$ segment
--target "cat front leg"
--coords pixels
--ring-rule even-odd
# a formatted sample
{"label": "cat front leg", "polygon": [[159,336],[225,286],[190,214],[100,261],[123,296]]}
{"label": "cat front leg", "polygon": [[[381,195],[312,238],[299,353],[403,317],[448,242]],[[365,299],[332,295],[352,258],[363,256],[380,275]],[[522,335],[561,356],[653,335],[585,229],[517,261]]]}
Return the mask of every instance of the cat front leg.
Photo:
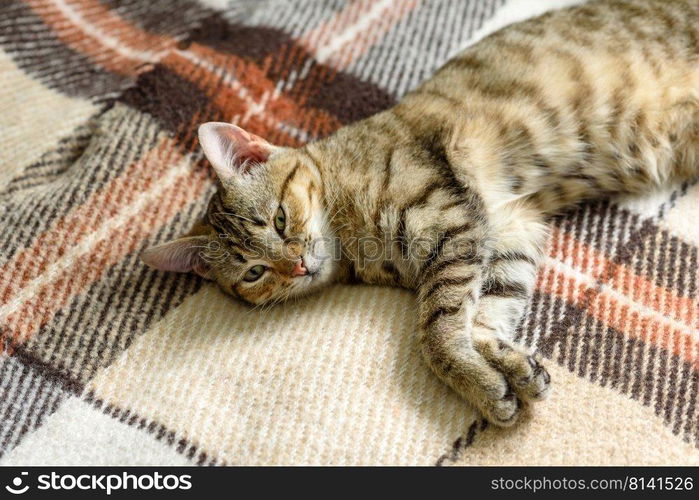
{"label": "cat front leg", "polygon": [[515,422],[520,408],[520,402],[505,374],[498,365],[492,363],[480,352],[473,339],[473,329],[480,294],[485,278],[484,269],[489,257],[482,238],[475,239],[467,235],[462,239],[470,248],[464,248],[460,245],[448,244],[440,245],[434,256],[424,265],[418,290],[419,333],[418,341],[425,360],[438,377],[479,410],[489,420],[497,425],[506,426]]}
{"label": "cat front leg", "polygon": [[[501,426],[508,426],[515,422],[524,401],[541,399],[547,394],[550,378],[543,366],[526,350],[512,343],[512,333],[521,315],[532,287],[539,256],[540,241],[544,233],[537,219],[522,218],[505,233],[499,233],[497,223],[490,228],[496,238],[491,237],[474,239],[471,235],[463,236],[461,245],[456,239],[449,245],[443,245],[440,250],[424,268],[418,292],[420,329],[419,340],[421,349],[427,362],[438,376],[464,398],[476,406],[489,421]],[[517,242],[524,234],[530,239]]]}
{"label": "cat front leg", "polygon": [[425,279],[419,290],[419,344],[425,360],[438,377],[474,406],[490,421],[498,425],[505,426],[514,423],[520,408],[520,403],[504,372],[481,353],[473,338],[473,323],[477,309],[478,297],[483,279],[482,267],[478,264],[454,259],[433,270],[431,279]]}
{"label": "cat front leg", "polygon": [[542,364],[524,347],[514,343],[514,335],[535,284],[537,268],[541,261],[541,252],[546,232],[540,216],[520,204],[509,209],[503,206],[496,217],[491,217],[493,229],[490,242],[492,251],[486,268],[473,328],[473,342],[476,350],[503,373],[519,398],[524,401],[535,401],[547,397],[550,386],[550,376]]}

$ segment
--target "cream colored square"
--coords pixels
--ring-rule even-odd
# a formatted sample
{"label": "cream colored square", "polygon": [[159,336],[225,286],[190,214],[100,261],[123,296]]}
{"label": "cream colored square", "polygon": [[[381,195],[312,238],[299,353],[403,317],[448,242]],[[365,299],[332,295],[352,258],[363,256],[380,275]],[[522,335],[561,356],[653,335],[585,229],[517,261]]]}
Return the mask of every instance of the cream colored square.
{"label": "cream colored square", "polygon": [[47,417],[43,424],[24,438],[17,447],[12,450],[0,460],[0,465],[23,466],[104,466],[185,465],[191,465],[190,461],[163,440],[159,441],[145,431],[120,422],[77,398],[73,397],[62,403],[56,412]]}
{"label": "cream colored square", "polygon": [[433,464],[455,438],[466,430],[475,417],[473,411],[430,372],[418,354],[415,339],[414,299],[408,291],[387,288],[337,286],[308,299],[263,311],[251,309],[223,295],[213,285],[207,285],[139,338],[119,359],[96,377],[90,385],[99,398],[174,430],[211,456],[232,464]]}
{"label": "cream colored square", "polygon": [[608,387],[601,387],[577,376],[563,367],[550,362],[546,365],[552,377],[553,391],[548,400],[534,414],[530,414],[517,425],[508,429],[489,428],[475,439],[473,446],[463,450],[455,463],[463,465],[683,465],[699,465],[699,450],[672,433],[652,409]]}

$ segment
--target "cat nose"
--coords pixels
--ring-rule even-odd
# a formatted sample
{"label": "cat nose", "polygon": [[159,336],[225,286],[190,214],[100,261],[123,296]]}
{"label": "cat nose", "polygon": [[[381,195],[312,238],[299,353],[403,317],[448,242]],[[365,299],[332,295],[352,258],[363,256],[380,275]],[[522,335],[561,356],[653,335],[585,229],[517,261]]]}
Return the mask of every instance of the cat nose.
{"label": "cat nose", "polygon": [[302,258],[301,260],[297,261],[295,266],[292,271],[291,276],[294,277],[300,276],[304,276],[308,274],[308,270],[307,269],[304,265]]}

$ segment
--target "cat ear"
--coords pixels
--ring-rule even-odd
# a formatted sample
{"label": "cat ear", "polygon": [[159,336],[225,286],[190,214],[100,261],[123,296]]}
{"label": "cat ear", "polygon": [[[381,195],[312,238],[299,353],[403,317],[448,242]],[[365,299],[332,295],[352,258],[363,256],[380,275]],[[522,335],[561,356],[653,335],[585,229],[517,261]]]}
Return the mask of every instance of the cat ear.
{"label": "cat ear", "polygon": [[209,237],[201,236],[190,236],[181,238],[159,245],[146,249],[141,255],[142,261],[151,267],[163,271],[186,272],[193,272],[207,279],[212,279],[212,276],[210,267],[201,256],[200,252],[203,246],[207,244]]}
{"label": "cat ear", "polygon": [[198,130],[199,140],[205,154],[213,166],[218,176],[222,181],[230,179],[239,173],[247,171],[251,162],[260,163],[266,162],[275,147],[260,137],[231,124],[219,122],[209,122],[201,125]]}

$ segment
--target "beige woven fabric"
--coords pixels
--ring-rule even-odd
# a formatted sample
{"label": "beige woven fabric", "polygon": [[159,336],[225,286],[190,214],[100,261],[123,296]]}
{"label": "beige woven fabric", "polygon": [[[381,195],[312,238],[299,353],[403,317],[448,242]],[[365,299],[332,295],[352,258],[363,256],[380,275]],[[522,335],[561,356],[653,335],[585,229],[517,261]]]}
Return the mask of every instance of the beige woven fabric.
{"label": "beige woven fabric", "polygon": [[[612,390],[594,385],[553,364],[548,365],[556,385],[550,399],[529,411],[521,424],[511,429],[485,428],[472,410],[434,377],[420,360],[413,338],[413,297],[405,291],[374,287],[335,287],[320,297],[258,313],[223,296],[214,286],[206,286],[146,332],[110,366],[102,370],[87,386],[90,396],[158,422],[178,433],[199,449],[216,450],[218,459],[230,464],[373,464],[530,465],[699,464],[696,448],[676,438],[653,411]],[[2,461],[7,464],[138,464],[187,463],[186,458],[151,437],[73,398]],[[474,422],[477,426],[472,444],[465,441]],[[465,436],[458,445],[452,443],[461,433]]]}
{"label": "beige woven fabric", "polygon": [[206,286],[137,340],[123,356],[95,377],[88,387],[98,398],[152,417],[169,428],[182,429],[185,437],[202,449],[219,449],[219,457],[228,463],[257,464],[431,464],[442,452],[444,447],[474,419],[474,412],[435,378],[421,361],[414,342],[413,300],[409,292],[371,287],[336,287],[321,296],[259,313],[229,300],[212,286]]}
{"label": "beige woven fabric", "polygon": [[549,372],[556,383],[555,390],[543,406],[514,428],[505,430],[489,428],[467,449],[460,451],[455,458],[444,463],[462,465],[669,465],[699,465],[699,455],[693,446],[677,439],[662,421],[651,409],[641,406],[612,390],[587,383],[563,368],[551,364]]}
{"label": "beige woven fabric", "polygon": [[312,0],[102,2],[97,0],[0,0],[0,423],[0,465],[358,464],[472,465],[481,464],[697,464],[699,439],[699,241],[699,184],[688,183],[640,198],[593,203],[553,221],[547,256],[518,338],[542,356],[554,380],[551,399],[535,406],[524,421],[508,431],[490,427],[427,369],[417,353],[413,294],[403,290],[363,286],[336,286],[305,300],[263,311],[249,309],[194,276],[159,273],[145,267],[137,257],[143,249],[186,232],[202,212],[214,187],[193,132],[201,121],[232,121],[276,143],[292,146],[327,135],[343,125],[390,106],[462,47],[503,25],[571,1],[479,0],[342,1]]}

